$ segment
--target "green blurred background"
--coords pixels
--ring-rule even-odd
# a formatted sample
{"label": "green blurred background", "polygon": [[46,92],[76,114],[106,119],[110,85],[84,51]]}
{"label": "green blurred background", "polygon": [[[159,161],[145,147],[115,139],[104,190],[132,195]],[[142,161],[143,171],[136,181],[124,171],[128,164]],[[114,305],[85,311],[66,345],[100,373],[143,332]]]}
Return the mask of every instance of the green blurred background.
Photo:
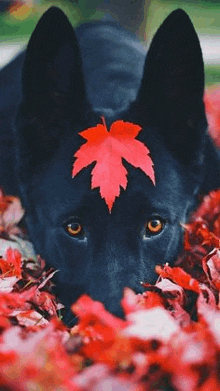
{"label": "green blurred background", "polygon": [[[177,8],[182,8],[187,12],[191,19],[200,38],[202,46],[207,54],[205,59],[206,79],[206,85],[209,86],[220,82],[220,47],[219,43],[220,33],[220,1],[198,1],[194,0],[184,1],[171,0],[167,1],[161,0],[152,0],[146,8],[147,21],[145,30],[147,42],[150,42],[154,33],[165,18],[171,11]],[[55,1],[44,0],[6,1],[2,0],[0,3],[0,45],[8,45],[13,42],[19,42],[26,43],[40,17],[49,6],[54,5],[61,7],[69,17],[73,25],[76,26],[85,21],[92,19],[101,19],[103,12],[96,10],[101,1],[99,0],[53,0]]]}

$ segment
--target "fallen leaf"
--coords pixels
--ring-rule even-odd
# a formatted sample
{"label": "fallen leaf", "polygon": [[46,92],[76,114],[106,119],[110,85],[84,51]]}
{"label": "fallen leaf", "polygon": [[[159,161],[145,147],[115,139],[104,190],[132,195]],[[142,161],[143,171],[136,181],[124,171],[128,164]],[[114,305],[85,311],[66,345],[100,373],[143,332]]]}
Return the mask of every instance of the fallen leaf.
{"label": "fallen leaf", "polygon": [[101,196],[105,201],[108,207],[110,214],[116,197],[119,197],[120,191],[120,186],[125,190],[127,186],[127,171],[122,163],[122,158],[132,165],[136,168],[140,168],[151,180],[155,186],[155,177],[152,160],[149,155],[149,149],[141,142],[135,138],[141,130],[141,127],[132,123],[119,120],[114,122],[111,126],[108,132],[104,119],[102,116],[103,124],[99,124],[95,127],[89,128],[79,133],[88,142],[81,146],[74,156],[77,158],[73,165],[72,177],[75,177],[82,169],[94,162],[97,162],[91,173],[92,177],[91,186],[92,189],[99,187]]}

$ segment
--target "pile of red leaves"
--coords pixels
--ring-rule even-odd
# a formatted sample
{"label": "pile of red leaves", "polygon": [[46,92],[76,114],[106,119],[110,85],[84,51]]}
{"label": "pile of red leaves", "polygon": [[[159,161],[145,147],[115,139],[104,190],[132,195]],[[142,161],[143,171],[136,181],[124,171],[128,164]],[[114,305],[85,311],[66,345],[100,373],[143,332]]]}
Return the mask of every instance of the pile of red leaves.
{"label": "pile of red leaves", "polygon": [[21,232],[17,225],[23,214],[19,200],[14,197],[7,197],[0,191],[0,249],[7,240],[8,248],[0,259],[0,389],[22,391],[30,390],[65,391],[101,390],[134,391],[154,390],[159,391],[216,391],[220,389],[220,258],[220,190],[215,190],[204,198],[200,206],[185,227],[184,249],[173,268],[167,264],[156,268],[159,278],[155,285],[144,283],[146,291],[143,295],[136,295],[130,288],[125,288],[121,304],[125,314],[125,319],[120,319],[107,312],[102,304],[94,301],[86,295],[81,296],[76,303],[72,305],[72,310],[78,318],[78,324],[69,330],[59,318],[59,311],[62,307],[51,292],[53,270],[45,271],[45,262],[39,257],[30,260],[15,248],[9,248]]}
{"label": "pile of red leaves", "polygon": [[[85,295],[81,296],[76,303],[72,305],[72,310],[78,318],[78,324],[69,330],[59,319],[59,310],[62,306],[51,293],[51,278],[55,271],[44,271],[44,262],[39,256],[36,261],[22,258],[18,250],[9,248],[0,260],[0,390],[4,387],[11,390],[122,390],[136,391],[149,390],[176,390],[181,391],[220,390],[220,315],[219,304],[220,282],[220,189],[205,197],[201,205],[192,217],[190,223],[185,226],[185,247],[174,268],[167,265],[157,267],[159,278],[155,285],[145,284],[146,292],[142,295],[136,295],[130,288],[125,288],[121,304],[125,314],[125,320],[120,319],[107,312],[102,304]],[[1,193],[0,202],[0,224],[3,233],[4,214],[7,210],[7,198]]]}

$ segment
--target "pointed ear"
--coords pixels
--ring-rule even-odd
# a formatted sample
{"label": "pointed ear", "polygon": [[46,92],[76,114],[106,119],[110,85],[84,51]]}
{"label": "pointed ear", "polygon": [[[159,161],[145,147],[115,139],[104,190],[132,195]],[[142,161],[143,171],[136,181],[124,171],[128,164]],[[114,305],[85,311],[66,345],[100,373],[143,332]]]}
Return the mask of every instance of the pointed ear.
{"label": "pointed ear", "polygon": [[204,81],[204,69],[201,49],[197,35],[191,22],[187,14],[183,10],[179,9],[170,14],[158,30],[151,43],[146,59],[142,83],[134,106],[142,121],[145,117],[147,123],[156,127],[165,139],[170,149],[174,151],[178,157],[190,160],[191,156],[199,147],[204,137],[206,126],[206,122],[203,103]]}
{"label": "pointed ear", "polygon": [[73,29],[66,16],[59,8],[51,7],[42,17],[38,23],[30,39],[27,49],[23,72],[23,99],[19,107],[15,122],[15,133],[17,149],[18,163],[18,170],[23,181],[28,177],[39,164],[43,164],[53,157],[59,147],[63,139],[73,131],[73,127],[86,120],[87,113],[89,116],[89,105],[87,101],[84,86],[81,61],[76,37]]}
{"label": "pointed ear", "polygon": [[86,100],[82,72],[82,67],[77,40],[73,28],[65,15],[58,7],[51,7],[41,18],[36,27],[32,35],[28,45],[26,55],[23,71],[23,90],[24,98],[26,98],[30,104],[33,100],[34,106],[42,107],[42,110],[46,109],[61,112],[65,114],[71,113],[77,116],[80,112]]}

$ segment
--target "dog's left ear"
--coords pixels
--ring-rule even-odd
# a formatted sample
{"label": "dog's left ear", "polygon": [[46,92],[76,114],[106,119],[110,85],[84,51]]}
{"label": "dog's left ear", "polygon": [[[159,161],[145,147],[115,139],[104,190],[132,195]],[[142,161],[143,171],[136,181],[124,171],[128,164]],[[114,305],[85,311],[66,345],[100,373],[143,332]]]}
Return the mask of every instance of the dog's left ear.
{"label": "dog's left ear", "polygon": [[136,101],[134,105],[137,117],[141,121],[157,128],[165,140],[169,149],[173,151],[178,157],[186,162],[190,162],[191,158],[200,148],[203,141],[206,128],[206,121],[204,111],[203,99],[204,87],[204,68],[201,49],[197,35],[191,22],[187,14],[182,10],[178,9],[170,14],[158,30],[150,46],[146,59],[142,83]]}

